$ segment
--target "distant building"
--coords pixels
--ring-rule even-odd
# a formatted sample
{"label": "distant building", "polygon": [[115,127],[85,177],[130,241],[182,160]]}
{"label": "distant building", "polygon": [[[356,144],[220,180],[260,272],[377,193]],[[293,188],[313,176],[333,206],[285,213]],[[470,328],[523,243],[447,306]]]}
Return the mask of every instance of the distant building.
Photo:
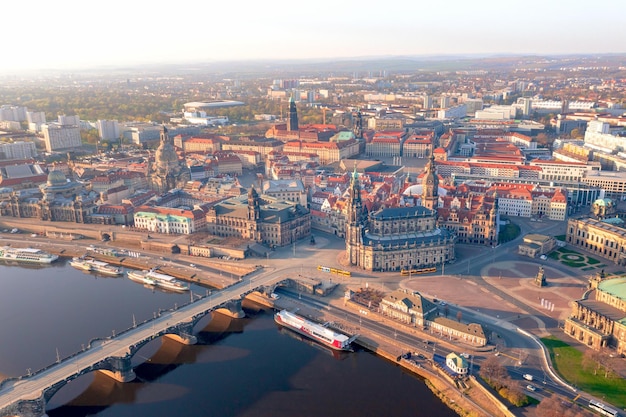
{"label": "distant building", "polygon": [[0,108],[0,121],[10,121],[21,122],[26,120],[26,115],[27,111],[28,111],[26,107],[20,106],[2,105]]}
{"label": "distant building", "polygon": [[401,131],[384,131],[376,132],[371,141],[366,142],[365,149],[365,155],[373,157],[386,157],[401,156],[401,145],[405,135],[405,131],[399,130]]}
{"label": "distant building", "polygon": [[120,136],[119,126],[117,120],[98,120],[96,123],[99,134],[101,140],[108,141],[115,140],[119,140]]}
{"label": "distant building", "polygon": [[45,112],[26,112],[26,116],[28,124],[28,129],[33,132],[41,132],[41,126],[46,123],[46,119]]}
{"label": "distant building", "polygon": [[18,141],[11,143],[0,143],[0,160],[21,159],[29,159],[35,157],[37,154],[35,143],[29,142]]}
{"label": "distant building", "polygon": [[80,147],[82,144],[81,140],[80,129],[78,125],[55,123],[42,124],[42,129],[44,136],[45,145],[48,152],[52,152],[57,150],[75,148]]}

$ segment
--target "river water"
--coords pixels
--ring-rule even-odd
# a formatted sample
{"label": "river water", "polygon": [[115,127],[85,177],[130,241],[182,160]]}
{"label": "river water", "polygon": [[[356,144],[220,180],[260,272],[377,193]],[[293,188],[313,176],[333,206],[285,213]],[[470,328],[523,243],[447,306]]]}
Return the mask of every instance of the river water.
{"label": "river water", "polygon": [[[368,352],[336,353],[306,340],[274,324],[271,311],[250,307],[247,319],[235,320],[216,314],[202,323],[197,346],[185,346],[165,338],[158,339],[143,347],[133,358],[136,368],[137,379],[131,383],[118,383],[98,373],[87,374],[69,383],[52,398],[47,408],[49,417],[124,416],[278,416],[432,416],[451,417],[456,415],[439,401],[418,378],[395,365]],[[53,265],[41,268],[0,264],[0,378],[23,375],[41,368],[80,350],[95,338],[105,338],[152,317],[157,313],[189,302],[191,295],[167,293],[152,290],[125,278],[100,277],[74,269],[61,260]],[[207,289],[192,285],[192,293],[205,294]]]}

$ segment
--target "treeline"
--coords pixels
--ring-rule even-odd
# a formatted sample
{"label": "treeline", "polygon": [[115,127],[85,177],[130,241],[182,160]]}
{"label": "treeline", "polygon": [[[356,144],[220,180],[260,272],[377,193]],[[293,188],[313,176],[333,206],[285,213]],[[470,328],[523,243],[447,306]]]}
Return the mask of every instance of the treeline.
{"label": "treeline", "polygon": [[[202,100],[207,98],[199,96],[197,91],[186,93],[182,87],[174,93],[166,91],[158,92],[156,88],[143,91],[139,88],[129,89],[118,86],[86,88],[77,88],[45,86],[33,86],[11,89],[0,89],[0,104],[7,104],[25,106],[31,111],[42,111],[46,113],[46,120],[54,122],[59,114],[72,115],[77,114],[81,120],[95,121],[99,119],[126,121],[151,121],[159,123],[168,122],[172,113],[180,115],[186,102]],[[247,99],[233,98],[245,102],[243,106],[216,108],[206,112],[213,116],[228,116],[230,123],[253,123],[255,114],[269,114],[287,118],[289,107],[286,101],[268,99],[260,97]],[[299,124],[322,123],[323,115],[320,109],[298,105]]]}

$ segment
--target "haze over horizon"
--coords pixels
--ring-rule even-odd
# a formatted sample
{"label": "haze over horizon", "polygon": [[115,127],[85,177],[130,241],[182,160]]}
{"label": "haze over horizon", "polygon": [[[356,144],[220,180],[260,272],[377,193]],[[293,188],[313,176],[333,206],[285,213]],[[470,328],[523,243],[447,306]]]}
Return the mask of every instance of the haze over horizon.
{"label": "haze over horizon", "polygon": [[525,54],[542,55],[599,54],[626,53],[626,27],[621,21],[624,13],[615,13],[624,6],[620,0],[608,0],[593,8],[579,0],[567,3],[530,0],[523,4],[508,2],[469,2],[458,0],[427,4],[395,2],[373,6],[366,2],[318,0],[307,5],[285,0],[272,0],[265,2],[205,3],[195,0],[169,6],[144,0],[112,0],[96,8],[75,0],[59,0],[55,2],[32,0],[26,8],[16,1],[3,4],[3,31],[8,40],[4,45],[0,73],[15,73],[48,69],[70,70],[107,66],[258,60],[291,60],[356,58],[361,57]]}

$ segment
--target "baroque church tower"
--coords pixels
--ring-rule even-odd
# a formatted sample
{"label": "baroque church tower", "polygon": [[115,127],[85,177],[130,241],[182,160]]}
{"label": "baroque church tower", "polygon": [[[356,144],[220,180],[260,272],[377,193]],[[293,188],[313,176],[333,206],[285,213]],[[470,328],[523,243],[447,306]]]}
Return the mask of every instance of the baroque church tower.
{"label": "baroque church tower", "polygon": [[247,200],[248,204],[248,210],[247,217],[248,227],[250,234],[249,238],[257,241],[261,239],[260,228],[260,199],[258,193],[252,185],[248,192]]}
{"label": "baroque church tower", "polygon": [[363,252],[361,249],[364,226],[364,209],[362,204],[360,184],[355,166],[351,181],[349,202],[347,215],[346,230],[346,247],[347,255],[351,265],[361,265],[361,255]]}
{"label": "baroque church tower", "polygon": [[155,159],[149,174],[152,189],[160,193],[165,193],[175,188],[182,188],[186,182],[190,180],[190,174],[184,160],[180,161],[176,152],[172,141],[169,137],[167,128],[163,126],[161,131],[160,140],[160,144],[155,153]]}
{"label": "baroque church tower", "polygon": [[356,113],[355,117],[353,131],[354,134],[356,139],[363,139],[363,119],[362,114],[360,108]]}
{"label": "baroque church tower", "polygon": [[438,177],[436,171],[434,160],[434,154],[431,153],[431,156],[429,162],[426,167],[426,172],[422,180],[422,206],[432,210],[436,210],[438,206]]}

